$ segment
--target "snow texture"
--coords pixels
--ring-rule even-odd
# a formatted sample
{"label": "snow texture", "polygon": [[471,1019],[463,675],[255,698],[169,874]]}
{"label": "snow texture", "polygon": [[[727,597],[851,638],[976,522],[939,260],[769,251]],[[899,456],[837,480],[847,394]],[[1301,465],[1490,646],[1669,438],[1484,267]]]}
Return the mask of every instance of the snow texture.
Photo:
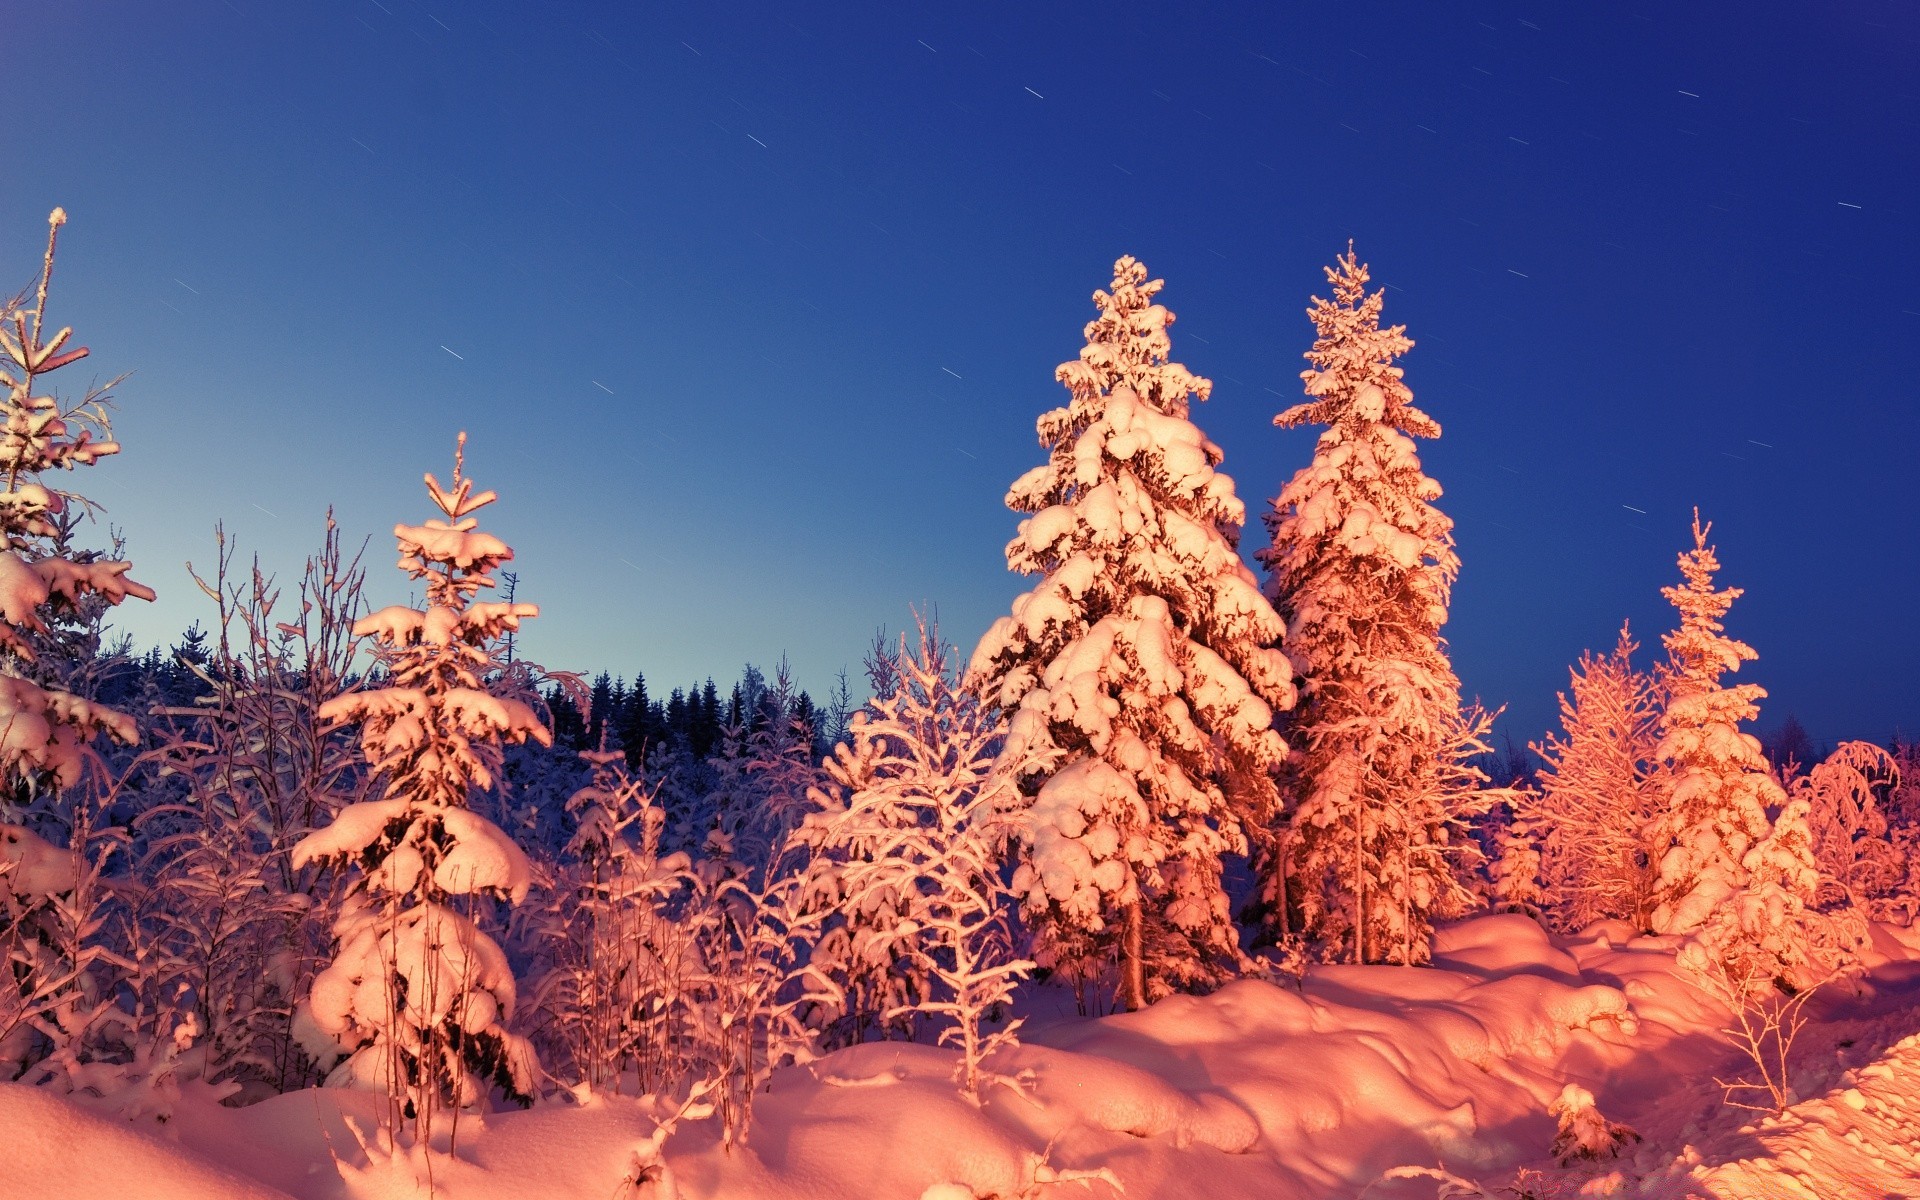
{"label": "snow texture", "polygon": [[[189,1102],[162,1131],[96,1117],[42,1091],[0,1084],[0,1120],[11,1132],[9,1200],[120,1200],[131,1177],[143,1196],[327,1198],[418,1196],[427,1165],[444,1200],[613,1195],[640,1162],[667,1168],[684,1200],[979,1198],[1055,1194],[1188,1200],[1254,1195],[1273,1200],[1433,1200],[1433,1180],[1381,1181],[1390,1172],[1477,1180],[1492,1197],[1523,1168],[1544,1182],[1537,1196],[1849,1200],[1905,1194],[1920,1171],[1920,1039],[1902,1033],[1915,1001],[1920,938],[1911,928],[1877,926],[1871,973],[1858,997],[1827,1010],[1801,1076],[1807,1098],[1778,1116],[1755,1120],[1691,1083],[1725,1067],[1729,1048],[1711,1032],[1724,1014],[1674,970],[1672,939],[1552,938],[1527,918],[1508,915],[1440,928],[1432,968],[1329,966],[1310,969],[1299,991],[1253,980],[1105,1020],[1035,1018],[1004,1066],[1023,1079],[1024,1095],[1000,1088],[976,1109],[951,1087],[955,1053],[917,1044],[869,1043],[777,1075],[761,1100],[756,1144],[724,1151],[709,1125],[683,1122],[654,1149],[653,1129],[667,1115],[655,1101],[608,1096],[468,1119],[455,1155],[386,1155],[370,1133],[379,1115],[375,1098],[345,1091],[297,1092],[239,1110]],[[1083,1191],[1031,1187],[1048,1172],[1109,1172]],[[1557,1163],[1561,1127],[1574,1128],[1600,1156]],[[1613,1135],[1628,1123],[1646,1140]]]}

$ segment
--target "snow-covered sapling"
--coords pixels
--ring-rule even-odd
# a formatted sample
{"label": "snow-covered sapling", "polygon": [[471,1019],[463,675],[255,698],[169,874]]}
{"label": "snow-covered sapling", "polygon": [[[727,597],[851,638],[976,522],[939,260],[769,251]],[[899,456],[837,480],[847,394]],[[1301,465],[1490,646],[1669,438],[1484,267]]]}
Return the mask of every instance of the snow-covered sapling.
{"label": "snow-covered sapling", "polygon": [[659,845],[666,818],[648,784],[632,775],[621,750],[581,751],[593,775],[566,803],[577,824],[568,846],[569,859],[556,867],[551,907],[543,916],[552,964],[535,993],[547,1015],[546,1030],[575,1081],[592,1091],[622,1091],[630,1077],[640,1094],[676,1090],[685,1075],[687,1006],[698,1003],[699,952],[691,939],[699,918],[683,919],[695,882],[685,853],[662,854]]}
{"label": "snow-covered sapling", "polygon": [[1017,784],[1024,762],[1019,757],[996,757],[1004,731],[990,709],[958,685],[949,649],[923,621],[915,644],[902,640],[888,662],[896,685],[853,717],[850,742],[838,746],[826,769],[836,785],[820,792],[808,828],[818,852],[807,875],[812,911],[839,916],[816,945],[813,963],[833,974],[853,1006],[866,1009],[883,1027],[907,1017],[941,1020],[939,1041],[960,1050],[956,1078],[966,1095],[978,1101],[987,1058],[1014,1041],[1018,1019],[993,1029],[989,1016],[1008,1007],[1015,985],[1034,965],[1014,955],[1006,920],[1011,898],[999,871],[1020,805]]}
{"label": "snow-covered sapling", "polygon": [[106,956],[96,937],[101,928],[99,873],[119,839],[93,837],[98,807],[90,798],[63,799],[69,845],[59,849],[18,824],[17,799],[75,793],[89,765],[99,763],[90,746],[101,733],[126,744],[138,737],[133,718],[68,690],[56,652],[59,623],[88,609],[101,610],[133,597],[152,601],[154,592],[126,577],[131,564],[100,555],[66,553],[75,513],[88,507],[86,498],[50,485],[50,474],[92,465],[121,449],[111,436],[106,405],[113,383],[89,390],[76,403],[40,391],[48,375],[88,356],[86,347],[69,347],[71,328],[49,329],[45,318],[58,233],[68,218],[54,209],[39,278],[30,293],[0,303],[0,575],[0,978],[0,1077],[13,1078],[30,1053],[25,1045],[38,1027],[42,1051],[58,1055],[84,1038],[82,1016],[104,1012],[91,972]]}
{"label": "snow-covered sapling", "polygon": [[0,771],[7,795],[19,784],[31,789],[71,787],[81,779],[86,743],[101,732],[128,743],[137,735],[132,718],[52,686],[36,674],[37,640],[50,632],[49,616],[90,599],[114,605],[130,597],[153,600],[152,590],[127,578],[130,563],[102,558],[62,557],[49,553],[62,514],[85,498],[47,485],[47,473],[92,465],[121,448],[112,440],[105,404],[112,384],[91,390],[74,404],[38,392],[44,377],[87,356],[86,347],[67,348],[73,330],[47,331],[45,317],[58,231],[68,218],[59,208],[50,216],[47,246],[36,290],[0,307],[0,386],[6,390],[0,408],[5,433],[0,434]]}
{"label": "snow-covered sapling", "polygon": [[1624,1147],[1640,1140],[1640,1135],[1628,1126],[1608,1120],[1598,1111],[1593,1093],[1578,1085],[1569,1082],[1548,1108],[1548,1114],[1557,1118],[1558,1126],[1551,1150],[1563,1167],[1578,1159],[1592,1160],[1616,1157]]}
{"label": "snow-covered sapling", "polygon": [[1662,687],[1657,678],[1632,666],[1632,655],[1637,647],[1624,624],[1614,650],[1604,656],[1585,652],[1571,674],[1570,691],[1560,695],[1561,731],[1530,747],[1545,760],[1537,792],[1530,793],[1522,810],[1541,831],[1541,873],[1548,915],[1555,926],[1570,933],[1601,919],[1625,920],[1642,930],[1650,928],[1657,861],[1648,851],[1649,826],[1665,802],[1663,769],[1657,758]]}
{"label": "snow-covered sapling", "polygon": [[329,1082],[385,1090],[426,1141],[435,1108],[473,1106],[494,1087],[519,1100],[531,1096],[534,1066],[528,1043],[505,1028],[516,1001],[516,985],[503,951],[470,917],[451,906],[457,897],[490,896],[519,902],[530,884],[528,860],[503,830],[468,808],[473,793],[496,785],[503,743],[530,739],[547,745],[551,735],[534,710],[519,700],[494,696],[486,688],[499,637],[539,611],[534,604],[475,600],[513,551],[478,527],[474,513],[496,499],[463,476],[464,433],[449,488],[428,473],[424,481],[441,517],[395,528],[402,571],[426,584],[426,608],[390,606],[357,622],[355,634],[375,638],[386,685],[343,695],[321,706],[323,721],[360,724],[363,753],[383,784],[383,798],[351,805],[294,849],[294,867],[321,860],[361,868],[358,893],[336,925],[335,961],[317,978],[301,1016],[316,1051],[335,1048],[346,1055]]}

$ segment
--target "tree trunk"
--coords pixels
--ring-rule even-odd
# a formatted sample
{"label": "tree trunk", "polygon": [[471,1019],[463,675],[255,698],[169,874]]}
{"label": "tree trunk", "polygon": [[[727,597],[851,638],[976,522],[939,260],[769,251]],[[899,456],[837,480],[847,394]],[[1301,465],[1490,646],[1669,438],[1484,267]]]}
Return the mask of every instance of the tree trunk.
{"label": "tree trunk", "polygon": [[1137,896],[1125,909],[1125,926],[1121,951],[1121,972],[1120,1003],[1128,1011],[1140,1011],[1146,1007],[1144,975],[1144,918],[1140,901]]}

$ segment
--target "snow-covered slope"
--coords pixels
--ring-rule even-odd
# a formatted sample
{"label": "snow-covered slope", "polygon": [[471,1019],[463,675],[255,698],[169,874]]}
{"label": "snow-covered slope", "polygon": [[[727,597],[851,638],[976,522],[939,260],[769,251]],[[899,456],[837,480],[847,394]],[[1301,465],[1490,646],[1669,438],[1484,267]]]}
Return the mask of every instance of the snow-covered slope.
{"label": "snow-covered slope", "polygon": [[[726,1155],[702,1125],[685,1125],[667,1144],[667,1160],[681,1194],[702,1200],[912,1200],[1114,1193],[1107,1183],[1046,1186],[1048,1172],[1108,1171],[1134,1199],[1430,1200],[1443,1185],[1432,1176],[1381,1181],[1390,1167],[1421,1166],[1479,1182],[1500,1197],[1522,1168],[1541,1172],[1534,1196],[1878,1199],[1914,1190],[1920,1174],[1920,1024],[1920,937],[1910,930],[1876,929],[1873,975],[1857,993],[1828,997],[1799,1045],[1801,1104],[1769,1118],[1724,1106],[1712,1077],[1738,1068],[1716,1028],[1723,1016],[1673,972],[1672,942],[1597,927],[1582,940],[1554,940],[1524,917],[1498,915],[1442,929],[1433,968],[1341,967],[1311,971],[1300,990],[1246,980],[1204,997],[1174,997],[1143,1012],[1093,1020],[1034,1017],[1026,1044],[993,1064],[1021,1084],[990,1087],[984,1108],[970,1107],[951,1084],[952,1053],[914,1044],[871,1043],[779,1075],[758,1107],[750,1146]],[[184,1101],[168,1124],[140,1129],[96,1116],[44,1092],[0,1085],[0,1128],[9,1132],[0,1195],[8,1200],[118,1200],[122,1197],[397,1197],[424,1194],[425,1160],[370,1161],[360,1136],[379,1111],[372,1096],[342,1091],[302,1091],[236,1111]],[[654,1124],[645,1103],[617,1098],[463,1119],[455,1155],[431,1161],[435,1193],[460,1200],[622,1196]],[[1592,1091],[1601,1112],[1645,1135],[1619,1160],[1558,1167],[1549,1153],[1556,1123],[1546,1110],[1569,1081]]]}

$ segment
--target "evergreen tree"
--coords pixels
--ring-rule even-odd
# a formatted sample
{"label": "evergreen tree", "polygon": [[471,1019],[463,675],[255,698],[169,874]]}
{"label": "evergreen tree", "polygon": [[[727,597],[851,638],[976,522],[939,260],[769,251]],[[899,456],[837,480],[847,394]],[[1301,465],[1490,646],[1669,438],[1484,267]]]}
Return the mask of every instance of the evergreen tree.
{"label": "evergreen tree", "polygon": [[1547,764],[1527,810],[1536,828],[1543,830],[1542,871],[1548,909],[1557,927],[1572,932],[1600,919],[1626,920],[1642,931],[1651,927],[1655,866],[1646,841],[1647,829],[1662,802],[1665,783],[1657,758],[1660,687],[1654,678],[1633,668],[1631,657],[1637,647],[1624,624],[1613,652],[1603,656],[1586,652],[1571,673],[1570,693],[1560,694],[1562,730],[1534,747]]}
{"label": "evergreen tree", "polygon": [[714,681],[709,676],[697,693],[697,706],[694,711],[689,731],[690,747],[697,756],[703,757],[712,752],[720,737],[722,711]]}
{"label": "evergreen tree", "polygon": [[615,734],[625,751],[628,767],[639,767],[644,761],[645,752],[657,742],[659,735],[653,720],[653,707],[643,674],[637,671]]}
{"label": "evergreen tree", "polygon": [[1656,867],[1652,929],[1659,933],[1691,933],[1748,886],[1747,856],[1773,830],[1768,810],[1782,808],[1787,798],[1772,777],[1758,739],[1739,727],[1756,719],[1765,690],[1754,684],[1723,686],[1721,676],[1758,657],[1752,647],[1726,636],[1722,620],[1743,589],[1715,590],[1713,577],[1720,565],[1696,510],[1692,528],[1695,546],[1678,557],[1684,584],[1661,590],[1680,615],[1680,626],[1662,639],[1669,654],[1668,699],[1661,717],[1662,738],[1656,752],[1671,774],[1666,804],[1650,825],[1650,848]]}
{"label": "evergreen tree", "polygon": [[1425,961],[1431,919],[1460,913],[1472,902],[1462,872],[1479,854],[1459,828],[1465,818],[1488,807],[1483,775],[1469,764],[1491,722],[1477,711],[1465,714],[1441,633],[1458,564],[1449,519],[1433,506],[1442,489],[1422,470],[1413,438],[1438,438],[1441,427],[1417,407],[1395,361],[1413,347],[1402,326],[1380,327],[1384,292],[1365,294],[1369,275],[1350,247],[1327,275],[1334,299],[1315,298],[1308,313],[1318,332],[1302,376],[1309,399],[1274,418],[1280,427],[1323,426],[1312,462],[1288,481],[1265,518],[1273,541],[1259,556],[1270,572],[1268,596],[1286,619],[1287,650],[1305,680],[1301,706],[1289,726],[1305,744],[1295,777],[1289,847],[1265,880],[1277,915],[1297,904],[1309,932],[1351,961]]}
{"label": "evergreen tree", "polygon": [[969,686],[1012,717],[1006,755],[1033,754],[1058,764],[1027,775],[1023,861],[1013,884],[1039,931],[1036,958],[1083,975],[1118,953],[1121,1002],[1134,1009],[1174,988],[1211,982],[1238,958],[1238,945],[1221,882],[1221,855],[1246,851],[1249,827],[1263,828],[1276,818],[1276,773],[1287,751],[1272,722],[1294,699],[1290,665],[1278,648],[1282,624],[1236,552],[1245,509],[1219,465],[1223,455],[1188,418],[1190,398],[1206,398],[1211,385],[1169,358],[1171,313],[1154,300],[1163,285],[1131,257],[1117,261],[1111,291],[1098,291],[1082,352],[1055,372],[1071,399],[1038,419],[1037,432],[1050,460],[1014,482],[1006,504],[1028,516],[1005,551],[1010,569],[1044,577],[982,639],[969,665]]}
{"label": "evergreen tree", "polygon": [[130,744],[138,734],[130,717],[61,688],[61,668],[49,653],[60,621],[92,605],[116,605],[130,596],[151,601],[155,593],[126,577],[131,564],[100,556],[56,553],[64,517],[71,506],[87,507],[85,498],[50,487],[49,473],[91,465],[121,449],[112,439],[106,408],[109,384],[71,403],[38,391],[48,375],[87,356],[86,347],[67,348],[72,328],[49,333],[44,322],[58,232],[67,219],[63,209],[52,211],[42,271],[33,292],[0,306],[0,376],[5,434],[0,440],[0,627],[0,773],[6,783],[2,795],[70,787],[79,781],[86,758],[85,746],[101,733]]}
{"label": "evergreen tree", "polygon": [[609,673],[602,671],[595,677],[591,689],[586,733],[588,745],[594,748],[601,746],[605,740],[609,715],[612,706],[613,680]]}
{"label": "evergreen tree", "polygon": [[335,724],[360,723],[364,755],[383,783],[383,799],[347,805],[328,827],[306,837],[294,850],[295,867],[316,861],[362,868],[354,900],[336,925],[338,948],[333,962],[316,980],[300,1020],[316,1055],[333,1047],[346,1056],[328,1082],[387,1091],[425,1140],[437,1108],[476,1104],[492,1085],[521,1100],[530,1099],[535,1068],[530,1047],[505,1027],[515,1008],[516,984],[503,951],[452,901],[477,894],[520,902],[530,883],[527,857],[501,829],[469,807],[473,791],[492,789],[501,772],[502,743],[551,742],[551,734],[528,704],[487,691],[488,677],[499,668],[498,639],[539,611],[534,604],[475,600],[513,551],[479,528],[472,514],[497,499],[463,476],[463,433],[449,489],[428,473],[424,482],[443,517],[395,528],[402,571],[426,584],[427,608],[389,606],[355,623],[355,635],[376,638],[387,686],[345,693],[321,707],[320,717]]}
{"label": "evergreen tree", "polygon": [[[67,216],[57,207],[50,215],[46,253],[34,291],[0,303],[0,417],[5,421],[0,443],[0,1078],[52,1078],[61,1063],[69,1079],[83,1072],[75,1052],[100,1031],[114,1007],[113,987],[99,974],[116,960],[100,936],[113,890],[102,880],[109,854],[125,843],[119,832],[98,829],[99,807],[83,782],[98,735],[133,744],[139,731],[132,717],[75,692],[77,663],[67,656],[88,642],[68,636],[129,596],[152,601],[154,592],[128,578],[129,562],[69,549],[74,511],[90,507],[83,497],[52,487],[51,472],[89,466],[118,451],[106,414],[111,383],[72,402],[41,391],[48,375],[89,355],[84,347],[67,348],[72,329],[49,333],[45,320],[57,235]],[[62,828],[67,846],[57,848],[24,826],[26,807],[58,794],[60,811],[37,813]],[[87,1083],[98,1091],[112,1071],[86,1067]],[[22,1071],[49,1054],[52,1061],[30,1077]]]}

